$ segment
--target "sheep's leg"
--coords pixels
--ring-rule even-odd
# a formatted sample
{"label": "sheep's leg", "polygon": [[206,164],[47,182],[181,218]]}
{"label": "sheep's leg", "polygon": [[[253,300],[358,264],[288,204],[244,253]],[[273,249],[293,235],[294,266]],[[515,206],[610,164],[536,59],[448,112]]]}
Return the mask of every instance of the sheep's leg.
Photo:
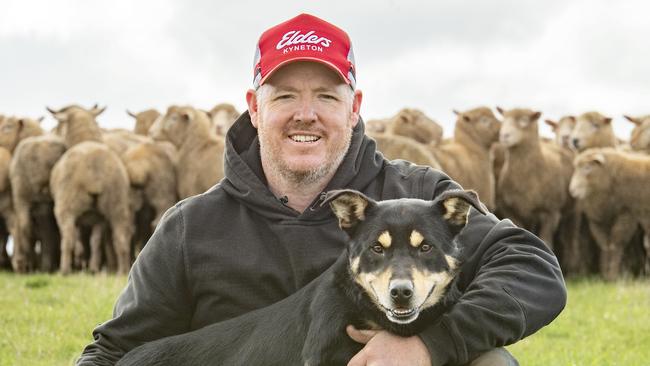
{"label": "sheep's leg", "polygon": [[112,241],[112,236],[110,231],[106,231],[104,237],[103,245],[105,258],[106,258],[106,267],[109,272],[113,273],[117,271],[117,260],[116,255]]}
{"label": "sheep's leg", "polygon": [[545,242],[548,247],[552,250],[554,249],[554,235],[557,228],[559,224],[561,216],[560,212],[556,211],[545,214],[540,215],[540,222],[539,237]]}
{"label": "sheep's leg", "polygon": [[616,219],[613,226],[612,226],[610,238],[608,245],[609,259],[609,264],[607,265],[608,273],[603,274],[607,280],[613,280],[617,278],[621,271],[622,260],[625,249],[634,235],[637,228],[637,221],[630,214],[621,214]]}
{"label": "sheep's leg", "polygon": [[128,274],[131,265],[130,252],[130,242],[132,234],[131,231],[131,224],[130,220],[114,220],[111,227],[112,231],[113,244],[117,258],[118,266],[118,274]]}
{"label": "sheep's leg", "polygon": [[40,214],[36,217],[41,245],[41,258],[40,269],[45,272],[51,272],[56,270],[59,252],[60,239],[56,227],[56,223],[50,213],[47,215]]}
{"label": "sheep's leg", "polygon": [[90,242],[90,251],[89,270],[93,273],[98,273],[101,267],[102,253],[102,240],[103,226],[101,223],[93,225],[91,229]]}
{"label": "sheep's leg", "polygon": [[13,270],[19,273],[24,273],[32,269],[31,266],[34,255],[31,236],[31,220],[29,210],[29,208],[22,205],[15,205],[16,223],[16,229],[14,235],[14,250],[12,260]]}
{"label": "sheep's leg", "polygon": [[62,214],[58,212],[56,216],[58,222],[61,234],[61,250],[60,273],[65,275],[70,273],[72,269],[72,262],[75,245],[78,239],[78,234],[75,222],[75,217],[67,213]]}

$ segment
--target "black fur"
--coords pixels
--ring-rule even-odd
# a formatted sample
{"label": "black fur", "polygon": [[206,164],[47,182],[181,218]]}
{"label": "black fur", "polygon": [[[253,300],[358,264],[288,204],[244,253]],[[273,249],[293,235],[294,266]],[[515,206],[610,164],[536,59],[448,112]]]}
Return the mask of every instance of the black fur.
{"label": "black fur", "polygon": [[[393,323],[356,281],[350,267],[350,258],[356,257],[363,251],[367,234],[390,225],[396,232],[400,230],[400,225],[410,228],[414,221],[427,221],[425,236],[434,235],[440,243],[435,252],[455,256],[459,253],[453,240],[462,227],[445,221],[443,199],[456,196],[483,213],[475,194],[464,191],[446,192],[433,202],[410,199],[376,202],[355,191],[345,190],[330,193],[326,201],[330,203],[350,238],[348,247],[330,268],[306,286],[287,298],[270,306],[184,334],[160,339],[143,345],[130,352],[117,364],[121,366],[137,365],[345,365],[364,346],[351,340],[345,332],[345,327],[350,324],[362,329],[373,323],[393,333],[405,336],[414,335],[433,322],[453,301],[447,296],[433,306],[422,311],[416,320],[408,324]],[[354,205],[365,202],[366,206],[361,215]],[[338,209],[334,208],[338,204],[349,205]],[[355,217],[344,217],[351,214]]]}

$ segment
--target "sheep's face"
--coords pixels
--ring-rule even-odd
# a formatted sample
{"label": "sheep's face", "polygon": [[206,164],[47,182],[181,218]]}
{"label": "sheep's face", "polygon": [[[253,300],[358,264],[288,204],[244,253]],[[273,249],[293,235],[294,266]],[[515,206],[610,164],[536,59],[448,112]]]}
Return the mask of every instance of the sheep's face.
{"label": "sheep's face", "polygon": [[541,115],[541,113],[526,109],[516,109],[505,111],[499,109],[504,116],[504,120],[499,133],[499,141],[506,147],[512,147],[524,143],[530,139],[538,139],[538,125],[537,121]]}
{"label": "sheep's face", "polygon": [[556,140],[557,144],[563,147],[567,148],[571,148],[571,134],[575,128],[576,122],[575,117],[571,116],[567,116],[561,118],[558,122],[557,126],[555,130],[556,136]]}
{"label": "sheep's face", "polygon": [[571,146],[578,151],[582,151],[589,148],[607,146],[605,142],[613,137],[613,132],[611,124],[611,118],[605,117],[596,112],[590,112],[583,114],[577,118],[575,127],[571,134]]}
{"label": "sheep's face", "polygon": [[597,150],[584,153],[577,156],[574,161],[574,172],[570,182],[569,189],[571,195],[575,198],[580,199],[584,199],[593,192],[606,190],[609,186],[609,179],[610,175],[606,173],[606,156],[601,152]]}
{"label": "sheep's face", "polygon": [[640,151],[650,151],[650,116],[643,119],[633,130],[631,133],[630,144],[632,149]]}
{"label": "sheep's face", "polygon": [[232,125],[236,121],[240,114],[232,105],[228,104],[223,104],[214,108],[210,113],[211,123],[217,135],[225,136],[227,132]]}
{"label": "sheep's face", "polygon": [[461,113],[454,111],[458,117],[456,123],[465,124],[469,129],[473,131],[473,135],[477,137],[482,146],[489,148],[491,145],[499,140],[499,134],[502,126],[501,122],[496,118],[491,109],[484,107],[479,107]]}
{"label": "sheep's face", "polygon": [[161,140],[166,140],[171,142],[178,148],[180,148],[188,135],[188,130],[191,126],[193,121],[196,117],[196,112],[193,108],[187,107],[170,106],[166,114],[162,119],[153,134],[154,139]]}
{"label": "sheep's face", "polygon": [[20,130],[24,123],[23,119],[19,119],[14,117],[7,117],[0,121],[0,147],[3,147],[11,151],[14,149],[18,142]]}

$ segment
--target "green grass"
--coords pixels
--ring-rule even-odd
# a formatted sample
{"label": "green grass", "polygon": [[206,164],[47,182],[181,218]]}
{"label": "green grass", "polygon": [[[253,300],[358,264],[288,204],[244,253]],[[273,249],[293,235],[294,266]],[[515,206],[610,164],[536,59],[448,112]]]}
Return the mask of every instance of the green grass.
{"label": "green grass", "polygon": [[[36,275],[20,276],[0,272],[0,366],[71,365],[86,344],[91,341],[91,332],[94,326],[110,317],[114,301],[126,282],[126,278],[104,275],[92,276],[80,274],[64,277],[56,275]],[[553,323],[534,335],[508,348],[523,365],[650,365],[650,280],[623,281],[608,284],[598,280],[585,279],[569,281],[569,302],[566,309]]]}

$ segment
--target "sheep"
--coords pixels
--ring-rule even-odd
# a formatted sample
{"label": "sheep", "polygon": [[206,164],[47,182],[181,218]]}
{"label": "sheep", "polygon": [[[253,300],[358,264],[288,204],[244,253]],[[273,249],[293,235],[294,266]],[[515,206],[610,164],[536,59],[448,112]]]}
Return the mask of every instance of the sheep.
{"label": "sheep", "polygon": [[554,244],[554,234],[559,225],[563,209],[572,202],[568,192],[569,181],[572,173],[572,155],[555,144],[540,142],[537,122],[542,113],[527,109],[513,109],[505,111],[497,106],[498,111],[504,118],[499,137],[500,142],[506,149],[505,161],[499,176],[497,190],[497,205],[503,214],[519,225],[534,232],[553,250]]}
{"label": "sheep", "polygon": [[494,176],[490,156],[490,149],[492,144],[497,141],[501,123],[488,107],[479,107],[463,112],[453,111],[457,116],[453,139],[447,141],[443,140],[440,145],[430,148],[442,168],[450,177],[460,183],[463,187],[476,190],[483,203],[492,211],[495,207],[495,189]]}
{"label": "sheep", "polygon": [[[136,214],[136,232],[134,236],[136,254],[143,247],[166,210],[173,206],[177,200],[176,187],[177,187],[174,163],[163,146],[156,142],[147,142],[131,147],[124,153],[123,158],[132,188],[135,188],[143,203]],[[150,208],[153,212],[151,217],[146,213]]]}
{"label": "sheep", "polygon": [[101,255],[102,233],[105,226],[110,229],[114,249],[117,257],[118,273],[126,274],[130,267],[130,242],[132,234],[133,216],[129,206],[129,178],[122,161],[103,141],[101,130],[94,119],[105,109],[94,108],[88,111],[80,109],[69,111],[51,111],[57,120],[65,125],[64,141],[68,149],[54,166],[51,173],[50,187],[54,201],[54,212],[61,234],[61,248],[60,271],[64,275],[71,271],[75,247],[80,236],[77,225],[91,227],[90,242],[90,258],[89,269],[93,272],[99,271],[101,264]]}
{"label": "sheep", "polygon": [[624,117],[631,122],[635,124],[635,126],[631,133],[630,141],[630,145],[632,150],[646,153],[650,155],[650,115],[639,117],[633,117],[626,115]]}
{"label": "sheep", "polygon": [[365,128],[365,132],[374,134],[381,133],[385,133],[390,119],[373,119],[365,121],[364,122]]}
{"label": "sheep", "polygon": [[208,113],[210,117],[211,121],[211,125],[216,134],[221,136],[225,136],[227,132],[234,122],[236,121],[240,114],[237,110],[232,104],[226,103],[221,103],[214,106]]}
{"label": "sheep", "polygon": [[170,106],[163,118],[159,119],[149,132],[155,140],[169,141],[175,145],[178,151],[178,160],[176,164],[177,190],[179,198],[183,199],[203,192],[221,180],[224,175],[224,154],[225,140],[210,130],[210,123],[208,115],[204,112],[188,106]]}
{"label": "sheep", "polygon": [[442,138],[443,130],[440,125],[426,116],[421,110],[405,108],[398,112],[395,116],[391,117],[388,122],[386,128],[386,133],[390,134],[403,136],[411,138],[420,143],[433,146],[438,145]]}
{"label": "sheep", "polygon": [[9,150],[3,147],[0,147],[0,270],[12,270],[11,262],[6,249],[6,245],[8,240],[9,234],[13,234],[14,230],[14,213],[12,205],[11,192],[11,188],[9,178],[9,168],[11,160],[11,154]]}
{"label": "sheep", "polygon": [[557,122],[549,119],[545,119],[545,123],[550,126],[555,134],[555,141],[558,145],[571,150],[572,145],[571,142],[571,134],[576,124],[576,118],[570,115],[561,117]]}
{"label": "sheep", "polygon": [[141,135],[131,131],[123,129],[116,129],[112,130],[108,130],[102,131],[102,141],[112,149],[118,156],[122,157],[127,150],[132,147],[143,143],[147,143],[153,141],[150,137]]}
{"label": "sheep", "polygon": [[415,164],[427,166],[437,169],[441,169],[440,165],[430,151],[423,145],[409,138],[403,136],[391,135],[379,133],[368,133],[367,135],[375,140],[378,149],[388,160],[401,159],[409,161]]}
{"label": "sheep", "polygon": [[581,152],[588,148],[601,147],[612,147],[616,146],[618,142],[614,134],[611,123],[612,119],[597,112],[586,112],[577,117],[575,126],[570,136],[571,144],[576,151]]}
{"label": "sheep", "polygon": [[13,206],[15,214],[14,245],[14,253],[12,260],[15,272],[24,272],[37,268],[34,247],[37,240],[41,241],[41,251],[40,270],[48,272],[53,271],[58,267],[59,251],[59,233],[53,213],[53,203],[49,188],[50,175],[52,168],[66,150],[65,144],[60,137],[49,134],[25,138],[19,143],[14,152],[9,171],[12,193]]}
{"label": "sheep", "polygon": [[28,137],[33,136],[42,135],[44,132],[39,123],[43,120],[43,116],[37,119],[10,117],[5,117],[0,122],[0,146],[5,148],[12,152],[14,151],[18,143]]}
{"label": "sheep", "polygon": [[136,113],[131,112],[128,110],[126,111],[129,116],[133,117],[136,121],[134,129],[134,133],[146,136],[151,126],[152,126],[156,119],[160,117],[160,113],[155,109],[149,109]]}
{"label": "sheep", "polygon": [[645,272],[650,274],[650,184],[650,157],[644,154],[626,152],[612,148],[588,149],[576,157],[574,161],[575,170],[570,183],[570,193],[579,200],[588,219],[589,228],[600,250],[600,270],[605,279],[610,280],[616,279],[620,272],[624,250],[634,236],[637,225],[640,224],[644,231],[643,243],[646,255],[644,262]]}

